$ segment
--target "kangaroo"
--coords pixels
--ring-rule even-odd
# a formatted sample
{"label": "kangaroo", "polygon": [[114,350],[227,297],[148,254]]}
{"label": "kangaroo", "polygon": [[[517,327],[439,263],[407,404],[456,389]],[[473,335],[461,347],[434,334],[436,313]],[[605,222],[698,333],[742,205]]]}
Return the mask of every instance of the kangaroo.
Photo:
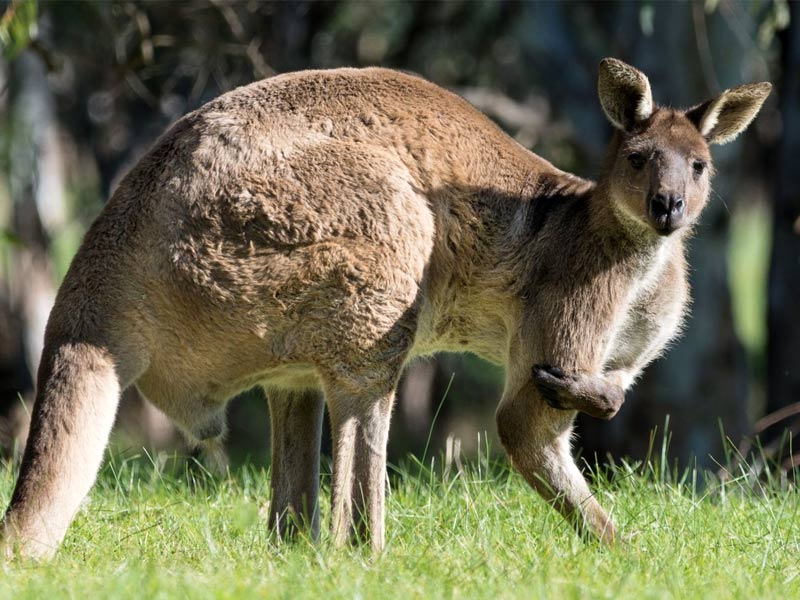
{"label": "kangaroo", "polygon": [[598,183],[566,173],[516,143],[463,99],[420,78],[380,68],[298,72],[274,77],[228,92],[179,120],[124,178],[85,237],[60,288],[47,328],[29,439],[3,528],[8,552],[47,557],[56,550],[98,471],[122,390],[133,384],[197,443],[215,444],[225,433],[225,403],[238,392],[257,385],[265,387],[271,416],[272,462],[270,526],[283,536],[302,528],[317,536],[320,441],[323,407],[327,405],[333,436],[331,537],[337,546],[366,535],[376,550],[383,549],[386,446],[397,381],[405,364],[414,357],[442,351],[470,351],[506,368],[506,384],[496,415],[499,437],[512,462],[530,484],[580,531],[612,543],[619,536],[570,456],[570,434],[577,409],[608,419],[620,408],[626,388],[678,332],[688,299],[684,242],[707,201],[712,171],[709,144],[729,142],[751,122],[771,89],[768,83],[739,86],[687,111],[656,107],[646,75],[615,59],[599,63],[599,103],[616,130]]}

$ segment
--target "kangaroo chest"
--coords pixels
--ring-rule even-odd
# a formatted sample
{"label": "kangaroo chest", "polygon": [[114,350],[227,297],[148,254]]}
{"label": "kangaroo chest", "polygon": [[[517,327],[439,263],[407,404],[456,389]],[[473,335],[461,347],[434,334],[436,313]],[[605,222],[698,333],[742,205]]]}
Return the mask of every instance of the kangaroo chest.
{"label": "kangaroo chest", "polygon": [[609,333],[607,345],[604,354],[604,370],[626,370],[635,367],[640,358],[655,341],[662,335],[662,331],[667,329],[664,324],[660,323],[656,315],[650,314],[644,301],[638,300],[627,308]]}
{"label": "kangaroo chest", "polygon": [[679,333],[686,304],[685,281],[665,252],[661,252],[655,259],[653,267],[633,283],[606,337],[606,347],[604,351],[603,371],[624,371],[632,381],[644,367],[661,353],[666,345]]}

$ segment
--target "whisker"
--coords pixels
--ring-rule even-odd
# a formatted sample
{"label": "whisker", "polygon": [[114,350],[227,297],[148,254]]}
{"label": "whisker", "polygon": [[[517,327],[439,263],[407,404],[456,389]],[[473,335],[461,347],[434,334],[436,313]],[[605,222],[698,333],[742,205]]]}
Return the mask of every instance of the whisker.
{"label": "whisker", "polygon": [[714,195],[721,201],[726,211],[729,216],[732,214],[724,198],[717,192],[713,188],[709,191]]}

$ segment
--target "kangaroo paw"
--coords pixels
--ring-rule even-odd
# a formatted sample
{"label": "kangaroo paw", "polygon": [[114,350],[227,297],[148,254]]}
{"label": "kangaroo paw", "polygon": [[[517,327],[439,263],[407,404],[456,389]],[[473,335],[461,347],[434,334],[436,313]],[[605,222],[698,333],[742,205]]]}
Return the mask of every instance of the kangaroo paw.
{"label": "kangaroo paw", "polygon": [[539,392],[548,405],[555,409],[564,410],[576,410],[572,403],[573,395],[568,391],[569,383],[565,379],[566,374],[561,368],[552,366],[547,364],[541,364],[533,366],[533,380]]}
{"label": "kangaroo paw", "polygon": [[606,380],[601,376],[566,372],[560,368],[545,364],[534,365],[532,374],[534,383],[542,396],[551,407],[563,410],[576,410],[597,418],[610,419],[618,412],[624,401],[624,392],[622,388]]}

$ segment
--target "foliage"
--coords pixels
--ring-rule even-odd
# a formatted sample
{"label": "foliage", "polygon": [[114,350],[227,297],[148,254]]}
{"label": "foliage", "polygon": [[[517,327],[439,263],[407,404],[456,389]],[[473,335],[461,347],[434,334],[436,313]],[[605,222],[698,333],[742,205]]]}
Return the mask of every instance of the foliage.
{"label": "foliage", "polygon": [[761,365],[766,360],[765,356],[767,336],[765,318],[766,313],[768,268],[771,238],[771,219],[766,207],[759,204],[744,207],[732,215],[728,256],[734,317],[734,321],[740,338],[754,361]]}
{"label": "foliage", "polygon": [[36,0],[15,0],[8,7],[0,20],[0,46],[8,59],[12,59],[20,52],[25,49],[36,36],[37,29],[38,7]]}
{"label": "foliage", "polygon": [[[520,477],[484,458],[446,480],[413,463],[393,471],[388,504],[388,547],[380,557],[359,546],[334,551],[324,533],[319,546],[304,540],[288,545],[272,542],[262,512],[268,493],[268,473],[249,466],[236,471],[223,481],[215,481],[195,470],[180,476],[152,463],[116,457],[104,468],[97,486],[70,531],[65,546],[52,563],[40,565],[19,562],[6,565],[0,583],[0,598],[99,597],[129,598],[354,597],[487,597],[740,598],[793,596],[800,571],[796,558],[800,549],[800,492],[772,486],[754,496],[741,480],[702,487],[698,473],[689,470],[678,477],[653,465],[620,465],[595,483],[597,493],[626,531],[637,535],[621,547],[605,548],[581,541],[558,515],[541,501]],[[10,494],[12,474],[8,469],[0,477],[0,495],[4,502]]]}

